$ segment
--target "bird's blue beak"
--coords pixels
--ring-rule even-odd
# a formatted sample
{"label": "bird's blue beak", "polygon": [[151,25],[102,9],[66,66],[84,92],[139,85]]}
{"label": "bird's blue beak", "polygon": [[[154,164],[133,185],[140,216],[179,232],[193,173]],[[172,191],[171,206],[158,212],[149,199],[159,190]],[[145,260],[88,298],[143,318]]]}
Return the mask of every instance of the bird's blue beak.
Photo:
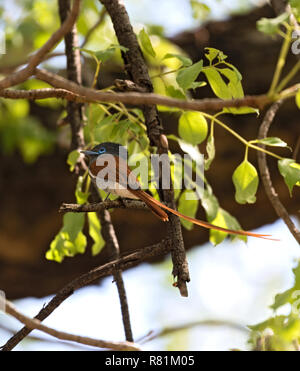
{"label": "bird's blue beak", "polygon": [[80,152],[88,156],[93,155],[98,155],[98,152],[93,151],[89,150],[84,150],[80,151]]}

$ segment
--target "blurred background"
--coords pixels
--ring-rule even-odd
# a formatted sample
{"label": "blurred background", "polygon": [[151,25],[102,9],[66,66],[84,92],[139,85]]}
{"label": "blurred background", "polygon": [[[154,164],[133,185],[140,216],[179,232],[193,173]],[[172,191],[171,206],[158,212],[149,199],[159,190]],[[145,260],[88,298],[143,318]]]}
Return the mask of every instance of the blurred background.
{"label": "blurred background", "polygon": [[[207,176],[221,205],[239,220],[244,229],[270,233],[281,240],[277,243],[250,239],[247,244],[240,242],[224,242],[215,249],[208,241],[208,232],[198,228],[184,232],[190,270],[189,298],[182,298],[172,284],[170,257],[156,259],[124,273],[134,337],[147,350],[207,350],[250,349],[248,326],[265,320],[273,314],[270,308],[276,294],[291,287],[294,281],[292,270],[299,257],[298,246],[282,222],[278,220],[260,185],[255,205],[238,205],[235,201],[232,173],[243,157],[243,149],[235,139],[216,127],[217,156]],[[79,275],[107,261],[108,253],[105,249],[93,258],[89,247],[83,255],[65,259],[61,264],[46,260],[45,254],[63,221],[58,209],[62,202],[74,202],[75,175],[69,171],[67,161],[70,145],[70,132],[68,126],[61,123],[66,108],[64,102],[51,99],[33,102],[0,100],[0,287],[22,312],[34,316],[55,292]],[[245,94],[261,94],[268,90],[280,48],[280,39],[267,37],[256,30],[256,21],[262,17],[274,17],[274,11],[263,1],[234,0],[207,0],[204,7],[195,5],[198,1],[182,0],[124,0],[136,31],[146,26],[155,47],[185,52],[195,62],[203,57],[204,47],[214,47],[223,51],[242,74]],[[117,290],[111,277],[78,291],[63,304],[44,323],[60,330],[87,336],[118,341],[124,338]],[[59,25],[56,2],[41,0],[14,1],[0,4],[0,30],[5,30],[7,54],[0,55],[0,74],[7,74],[11,68],[26,62],[26,56],[42,45]],[[166,227],[148,212],[116,209],[112,215],[123,255],[153,243],[153,236],[159,241],[164,235]],[[270,134],[281,138],[295,149],[300,134],[299,111],[293,102],[287,102],[275,121]],[[15,349],[22,350],[78,350],[86,348],[55,341],[35,331]],[[296,217],[299,210],[300,193],[298,187],[290,199],[288,190],[278,172],[276,161],[269,160],[274,185],[287,209]],[[80,42],[83,42],[88,31],[98,20],[102,5],[96,1],[84,0],[78,24]],[[111,44],[114,36],[110,20],[106,18],[89,40],[85,48],[93,50],[105,49]],[[256,138],[260,120],[254,117],[228,116],[225,121],[246,138]],[[98,88],[110,86],[116,78],[123,78],[121,58],[117,56],[109,63],[102,65]],[[16,321],[0,313],[0,346],[21,326]],[[43,62],[47,68],[63,74],[65,66],[65,57],[59,56]],[[176,114],[162,113],[163,124],[167,134],[176,134]],[[95,66],[89,58],[83,60],[83,82],[90,86]],[[47,86],[31,78],[19,88],[30,89]],[[212,93],[206,87],[194,93],[196,98],[211,97]],[[59,54],[65,49],[62,43],[53,51]],[[256,153],[250,153],[251,162],[256,163]],[[294,58],[291,54],[287,66],[293,66]],[[206,215],[200,210],[197,216],[203,219]]]}

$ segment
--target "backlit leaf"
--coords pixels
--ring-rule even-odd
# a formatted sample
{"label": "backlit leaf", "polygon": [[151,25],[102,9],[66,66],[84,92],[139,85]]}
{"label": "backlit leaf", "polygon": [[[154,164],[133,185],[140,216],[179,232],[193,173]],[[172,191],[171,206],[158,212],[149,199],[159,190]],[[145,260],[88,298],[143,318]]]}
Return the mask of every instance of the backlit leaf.
{"label": "backlit leaf", "polygon": [[252,164],[245,159],[236,169],[233,174],[233,182],[236,190],[235,197],[236,201],[241,204],[249,203],[253,203],[257,200],[255,195],[257,191],[259,180],[256,168]]}
{"label": "backlit leaf", "polygon": [[283,159],[278,161],[278,164],[279,170],[284,179],[289,189],[291,197],[292,195],[292,191],[294,186],[297,185],[300,181],[300,164],[296,163],[293,159],[285,158]]}
{"label": "backlit leaf", "polygon": [[204,141],[207,135],[208,128],[206,119],[200,112],[188,111],[180,115],[178,130],[180,137],[187,142],[195,145],[199,144]]}
{"label": "backlit leaf", "polygon": [[203,62],[201,59],[200,61],[196,63],[189,67],[183,69],[179,71],[177,75],[176,80],[179,86],[184,90],[186,90],[190,88],[197,78],[201,71],[203,67]]}
{"label": "backlit leaf", "polygon": [[92,246],[92,256],[97,255],[101,251],[105,244],[105,242],[101,234],[101,225],[96,213],[88,213],[89,231],[89,233],[95,243]]}
{"label": "backlit leaf", "polygon": [[153,48],[150,38],[146,32],[145,29],[142,29],[139,34],[138,37],[141,47],[143,50],[145,52],[154,58],[155,58],[156,54]]}
{"label": "backlit leaf", "polygon": [[[185,215],[190,217],[195,218],[197,212],[199,201],[196,194],[193,190],[185,190],[181,195],[179,199],[178,210],[181,213]],[[181,223],[187,230],[191,230],[193,228],[194,224],[182,218],[180,218]]]}

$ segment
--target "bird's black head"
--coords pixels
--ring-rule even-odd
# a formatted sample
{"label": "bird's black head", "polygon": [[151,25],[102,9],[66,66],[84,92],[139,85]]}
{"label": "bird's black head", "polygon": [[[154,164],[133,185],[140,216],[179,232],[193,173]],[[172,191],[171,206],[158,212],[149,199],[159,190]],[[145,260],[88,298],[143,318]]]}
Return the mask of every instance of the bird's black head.
{"label": "bird's black head", "polygon": [[107,154],[118,156],[126,160],[127,160],[127,148],[117,143],[108,142],[104,142],[95,146],[92,150],[88,150],[82,151],[81,152],[88,156],[90,158],[96,158],[100,155]]}

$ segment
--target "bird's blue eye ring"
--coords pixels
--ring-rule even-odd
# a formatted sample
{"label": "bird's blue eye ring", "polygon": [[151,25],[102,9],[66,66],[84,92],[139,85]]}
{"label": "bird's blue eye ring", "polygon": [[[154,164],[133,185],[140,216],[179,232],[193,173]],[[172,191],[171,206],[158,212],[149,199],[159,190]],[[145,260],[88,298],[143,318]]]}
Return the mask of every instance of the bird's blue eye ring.
{"label": "bird's blue eye ring", "polygon": [[101,147],[98,151],[99,154],[102,154],[106,152],[106,149],[103,147]]}

